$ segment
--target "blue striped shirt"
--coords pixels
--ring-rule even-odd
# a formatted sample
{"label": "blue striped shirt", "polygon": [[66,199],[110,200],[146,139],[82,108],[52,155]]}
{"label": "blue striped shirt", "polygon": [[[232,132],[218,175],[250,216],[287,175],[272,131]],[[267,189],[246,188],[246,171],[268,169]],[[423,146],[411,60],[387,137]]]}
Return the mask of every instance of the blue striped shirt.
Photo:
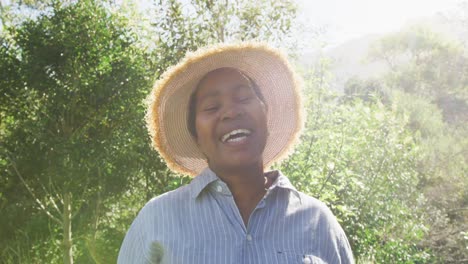
{"label": "blue striped shirt", "polygon": [[207,168],[187,185],[153,198],[143,207],[127,232],[119,253],[118,263],[214,263],[251,264],[264,263],[354,263],[352,253],[344,232],[329,209],[321,202],[295,189],[286,176],[279,171],[269,171],[276,179],[251,214],[246,227],[228,187],[214,172]]}

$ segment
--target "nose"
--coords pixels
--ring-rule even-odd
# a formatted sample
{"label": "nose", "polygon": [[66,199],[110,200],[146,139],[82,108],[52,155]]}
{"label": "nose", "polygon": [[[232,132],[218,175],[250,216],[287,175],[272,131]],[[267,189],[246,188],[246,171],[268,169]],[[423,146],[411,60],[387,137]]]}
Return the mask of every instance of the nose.
{"label": "nose", "polygon": [[222,120],[231,119],[236,119],[243,115],[244,114],[244,110],[241,105],[234,103],[230,103],[224,107],[222,114]]}

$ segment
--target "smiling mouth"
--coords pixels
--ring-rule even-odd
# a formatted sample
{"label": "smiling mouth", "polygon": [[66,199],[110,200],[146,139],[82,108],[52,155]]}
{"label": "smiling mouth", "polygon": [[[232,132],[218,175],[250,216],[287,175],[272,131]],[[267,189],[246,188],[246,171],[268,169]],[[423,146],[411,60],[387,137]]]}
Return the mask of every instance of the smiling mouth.
{"label": "smiling mouth", "polygon": [[243,140],[247,138],[251,133],[251,131],[247,129],[236,129],[232,131],[228,133],[227,133],[221,137],[221,141],[224,143],[231,142],[238,142]]}

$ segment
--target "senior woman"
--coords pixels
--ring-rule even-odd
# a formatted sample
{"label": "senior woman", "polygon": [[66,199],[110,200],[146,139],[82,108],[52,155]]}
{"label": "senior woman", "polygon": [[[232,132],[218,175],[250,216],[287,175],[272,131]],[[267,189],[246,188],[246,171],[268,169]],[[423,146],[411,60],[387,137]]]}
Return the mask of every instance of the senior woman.
{"label": "senior woman", "polygon": [[132,224],[124,240],[119,254],[118,263],[347,263],[353,263],[353,256],[346,236],[330,210],[321,202],[295,189],[286,176],[277,170],[267,171],[270,165],[285,158],[297,141],[303,122],[298,78],[285,57],[277,50],[260,43],[241,43],[237,44],[220,44],[204,48],[189,54],[176,66],[168,70],[156,84],[149,98],[147,121],[153,145],[173,171],[194,176],[191,183],[154,198],[145,205]]}

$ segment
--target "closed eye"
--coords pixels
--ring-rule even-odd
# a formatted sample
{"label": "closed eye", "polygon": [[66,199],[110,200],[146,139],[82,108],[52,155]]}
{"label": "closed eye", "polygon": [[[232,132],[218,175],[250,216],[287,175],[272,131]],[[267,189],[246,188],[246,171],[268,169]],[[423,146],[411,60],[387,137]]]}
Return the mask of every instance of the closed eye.
{"label": "closed eye", "polygon": [[251,98],[252,97],[242,97],[244,98],[240,98],[239,101],[239,102],[244,103],[249,102]]}
{"label": "closed eye", "polygon": [[202,111],[209,112],[213,112],[217,110],[218,108],[218,106],[209,106],[211,107],[207,107]]}

